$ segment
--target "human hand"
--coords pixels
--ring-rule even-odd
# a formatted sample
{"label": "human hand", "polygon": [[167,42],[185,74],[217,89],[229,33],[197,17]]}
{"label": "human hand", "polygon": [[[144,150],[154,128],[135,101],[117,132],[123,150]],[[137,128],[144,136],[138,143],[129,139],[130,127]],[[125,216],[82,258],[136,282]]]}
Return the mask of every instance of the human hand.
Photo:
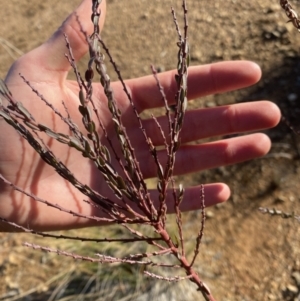
{"label": "human hand", "polygon": [[[64,55],[66,51],[63,33],[66,33],[71,43],[76,62],[87,52],[87,46],[73,13],[46,43],[23,56],[13,64],[5,80],[15,99],[22,102],[27,109],[37,120],[58,132],[66,132],[66,127],[56,115],[40,101],[19,77],[19,72],[51,103],[60,111],[64,111],[62,100],[66,103],[70,114],[77,125],[81,124],[81,116],[78,111],[79,99],[77,82],[66,79],[70,66]],[[23,189],[51,202],[85,215],[101,215],[99,211],[81,200],[85,197],[56,173],[54,169],[43,162],[38,155],[4,120],[0,120],[0,173],[7,179]],[[182,144],[209,137],[259,130],[275,126],[280,118],[279,109],[270,102],[262,101],[205,109],[187,111],[181,137]],[[245,136],[195,145],[182,145],[176,156],[175,174],[184,174],[249,160],[266,154],[270,148],[270,140],[265,134],[250,134]],[[36,230],[50,230],[65,229],[95,225],[91,221],[72,216],[37,202],[1,183],[0,188],[0,216],[9,220]],[[260,69],[255,63],[240,61],[238,62],[226,62],[189,68],[188,87],[188,98],[193,99],[201,96],[229,91],[252,85],[260,79]],[[81,181],[106,196],[113,197],[102,176],[91,163],[78,152],[49,138],[44,141]],[[123,114],[123,121],[136,153],[140,166],[145,178],[150,178],[156,176],[156,169],[129,103],[119,82],[113,84],[115,97]],[[161,97],[152,75],[136,79],[127,80],[126,84],[132,96],[139,113],[151,108],[162,106]],[[113,141],[117,140],[115,136],[111,120],[101,85],[94,84],[94,98],[101,119]],[[216,183],[205,185],[206,207],[229,199],[230,191],[226,184]],[[191,187],[186,189],[182,207],[182,211],[199,209],[199,187]],[[157,75],[170,101],[174,98],[175,89],[174,70]],[[76,12],[86,32],[91,32],[90,11],[90,0],[84,0]],[[146,130],[155,145],[163,145],[157,127],[152,119],[142,121]],[[101,28],[104,22],[105,6],[104,1],[101,5],[102,13],[100,20]],[[159,120],[164,128],[167,129],[166,117],[162,116]],[[0,223],[0,230],[12,230],[6,225]],[[166,159],[162,150],[159,154],[162,162]]]}

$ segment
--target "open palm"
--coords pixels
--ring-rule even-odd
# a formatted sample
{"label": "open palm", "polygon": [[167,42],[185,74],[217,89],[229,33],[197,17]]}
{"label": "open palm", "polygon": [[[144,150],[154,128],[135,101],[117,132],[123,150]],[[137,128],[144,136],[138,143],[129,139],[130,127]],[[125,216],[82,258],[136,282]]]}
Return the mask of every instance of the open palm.
{"label": "open palm", "polygon": [[[62,101],[65,103],[72,118],[76,124],[81,125],[81,116],[78,110],[79,103],[77,82],[66,80],[70,66],[64,55],[66,51],[63,33],[67,34],[77,61],[86,53],[87,47],[76,20],[77,14],[83,26],[89,33],[92,26],[90,19],[90,0],[84,0],[76,11],[76,15],[72,14],[46,43],[23,56],[13,64],[6,78],[6,82],[15,99],[22,102],[39,123],[43,123],[57,132],[68,133],[68,128],[24,83],[18,74],[20,73],[51,103],[61,112],[65,111]],[[0,173],[10,181],[22,188],[51,202],[80,213],[88,215],[101,215],[93,207],[82,201],[85,197],[70,184],[58,175],[53,168],[44,163],[26,141],[21,138],[4,120],[0,120]],[[261,101],[207,109],[192,110],[187,112],[182,133],[182,144],[210,137],[257,130],[274,126],[279,122],[280,112],[275,105],[266,101]],[[177,153],[175,169],[175,174],[183,174],[248,160],[266,154],[270,147],[270,140],[263,134],[250,134],[245,136],[196,145],[183,145]],[[65,229],[93,225],[93,222],[74,217],[36,202],[17,192],[13,192],[9,186],[0,184],[0,213],[1,217],[35,229],[46,230]],[[226,62],[189,68],[188,98],[192,99],[200,96],[233,90],[256,83],[260,77],[260,69],[255,63],[240,61],[238,62]],[[90,185],[103,195],[114,198],[100,174],[91,163],[78,152],[45,136],[45,142],[76,176],[82,183]],[[156,170],[144,139],[138,127],[137,121],[120,84],[113,83],[115,97],[122,112],[123,121],[136,153],[140,166],[145,178],[156,176]],[[161,97],[152,75],[125,81],[139,112],[152,108],[162,106]],[[117,142],[111,122],[111,116],[100,84],[95,84],[93,96],[99,114],[115,146]],[[211,205],[227,200],[231,191],[224,183],[205,184],[206,205]],[[186,191],[182,210],[193,210],[199,208],[199,187],[190,187]],[[158,75],[170,102],[174,97],[175,89],[174,70]],[[155,145],[160,146],[163,142],[154,121],[151,119],[143,121],[145,129]],[[103,2],[100,22],[101,28],[104,22],[105,4]],[[167,132],[166,117],[162,116],[158,119]],[[166,159],[162,150],[159,155],[162,162]],[[6,226],[0,224],[0,229],[11,230]]]}

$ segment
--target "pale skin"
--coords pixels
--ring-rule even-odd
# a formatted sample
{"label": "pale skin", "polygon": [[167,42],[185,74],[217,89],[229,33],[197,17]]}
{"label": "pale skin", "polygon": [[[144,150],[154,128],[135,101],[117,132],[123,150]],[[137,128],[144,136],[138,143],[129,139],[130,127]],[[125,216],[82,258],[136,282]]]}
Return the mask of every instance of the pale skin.
{"label": "pale skin", "polygon": [[[15,99],[20,100],[36,119],[59,132],[67,132],[65,125],[38,99],[19,77],[19,73],[23,74],[42,95],[63,113],[62,99],[67,104],[69,112],[77,125],[81,124],[81,117],[77,110],[79,104],[77,82],[65,80],[71,67],[64,56],[66,49],[62,33],[67,33],[77,62],[88,50],[73,13],[46,43],[21,57],[11,67],[5,80]],[[87,203],[81,201],[86,197],[57,175],[53,168],[45,164],[34,151],[4,120],[0,119],[0,174],[23,189],[51,202],[86,215],[102,215]],[[192,110],[187,112],[182,133],[182,142],[186,143],[205,138],[236,133],[252,132],[276,126],[280,119],[280,112],[277,106],[267,101],[253,102],[213,108]],[[268,137],[261,133],[251,133],[239,137],[194,145],[184,145],[177,153],[175,174],[185,174],[249,160],[265,155],[269,151],[271,143]],[[32,229],[45,231],[93,226],[95,222],[75,217],[38,203],[0,183],[0,216],[16,223]],[[192,99],[206,95],[235,90],[255,84],[260,78],[261,74],[260,68],[254,63],[246,61],[230,61],[207,65],[191,67],[189,71],[188,90],[188,98]],[[64,146],[48,138],[45,141],[57,155],[83,183],[90,185],[102,194],[113,198],[102,177],[88,161],[79,153]],[[123,120],[137,155],[144,178],[156,176],[155,166],[140,132],[137,127],[137,123],[129,103],[118,82],[113,84],[117,102],[123,114]],[[139,112],[163,105],[154,78],[150,76],[127,80],[126,84],[132,95],[135,104]],[[205,195],[206,207],[226,201],[230,195],[230,188],[224,183],[205,184]],[[94,99],[101,117],[111,136],[116,137],[111,126],[110,116],[100,84],[94,83]],[[187,187],[182,207],[184,211],[199,209],[199,202],[199,187]],[[90,20],[91,0],[84,0],[75,11],[86,31],[91,32],[92,26]],[[165,89],[168,99],[172,100],[175,86],[174,71],[159,74],[159,78]],[[164,144],[152,119],[144,120],[144,125],[154,144],[158,146]],[[4,223],[0,223],[0,231],[14,231],[13,228]],[[105,2],[101,4],[102,14],[99,26],[103,27],[105,11]],[[163,127],[167,128],[165,117],[160,117]],[[162,151],[160,157],[163,163],[165,157]]]}

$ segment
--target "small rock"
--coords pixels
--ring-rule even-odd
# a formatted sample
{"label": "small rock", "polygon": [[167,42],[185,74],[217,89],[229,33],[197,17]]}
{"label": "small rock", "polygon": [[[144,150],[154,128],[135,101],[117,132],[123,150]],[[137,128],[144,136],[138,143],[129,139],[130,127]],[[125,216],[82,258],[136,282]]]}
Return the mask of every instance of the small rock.
{"label": "small rock", "polygon": [[141,15],[141,19],[145,20],[149,18],[149,13],[145,13]]}
{"label": "small rock", "polygon": [[203,56],[201,52],[199,51],[195,51],[191,53],[191,60],[194,61],[201,61],[201,60]]}
{"label": "small rock", "polygon": [[298,288],[294,285],[288,284],[290,285],[287,285],[285,289],[283,289],[282,293],[284,300],[287,299],[291,300],[290,299],[295,297],[298,293]]}
{"label": "small rock", "polygon": [[213,218],[214,217],[214,213],[212,211],[208,210],[207,212],[206,210],[206,217],[209,218]]}
{"label": "small rock", "polygon": [[287,285],[286,289],[289,293],[293,294],[297,294],[298,292],[298,288],[294,285],[288,284],[290,285]]}
{"label": "small rock", "polygon": [[270,293],[268,295],[268,300],[276,300],[276,296],[274,294]]}
{"label": "small rock", "polygon": [[300,272],[298,271],[296,271],[292,273],[292,277],[294,280],[297,286],[300,287]]}
{"label": "small rock", "polygon": [[223,51],[218,49],[218,50],[215,51],[215,56],[214,54],[215,58],[220,58],[218,59],[223,58]]}
{"label": "small rock", "polygon": [[18,261],[15,255],[16,254],[11,253],[13,254],[10,254],[8,258],[8,262],[13,265],[17,265],[18,263]]}
{"label": "small rock", "polygon": [[287,97],[290,102],[295,102],[293,101],[297,100],[298,96],[296,93],[290,93]]}
{"label": "small rock", "polygon": [[274,201],[275,204],[283,203],[286,202],[287,198],[286,197],[282,195],[278,195]]}
{"label": "small rock", "polygon": [[278,4],[274,4],[270,6],[263,9],[263,13],[266,14],[274,13],[275,12],[279,10],[280,10],[280,6]]}

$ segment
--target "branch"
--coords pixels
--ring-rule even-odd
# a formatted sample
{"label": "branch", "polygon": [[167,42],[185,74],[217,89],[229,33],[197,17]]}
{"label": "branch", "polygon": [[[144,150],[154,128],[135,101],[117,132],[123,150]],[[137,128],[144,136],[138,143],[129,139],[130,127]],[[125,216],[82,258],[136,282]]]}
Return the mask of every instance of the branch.
{"label": "branch", "polygon": [[296,12],[293,8],[291,4],[290,4],[288,0],[280,0],[280,4],[281,6],[285,11],[287,16],[290,20],[287,22],[291,22],[294,26],[300,33],[300,21]]}

